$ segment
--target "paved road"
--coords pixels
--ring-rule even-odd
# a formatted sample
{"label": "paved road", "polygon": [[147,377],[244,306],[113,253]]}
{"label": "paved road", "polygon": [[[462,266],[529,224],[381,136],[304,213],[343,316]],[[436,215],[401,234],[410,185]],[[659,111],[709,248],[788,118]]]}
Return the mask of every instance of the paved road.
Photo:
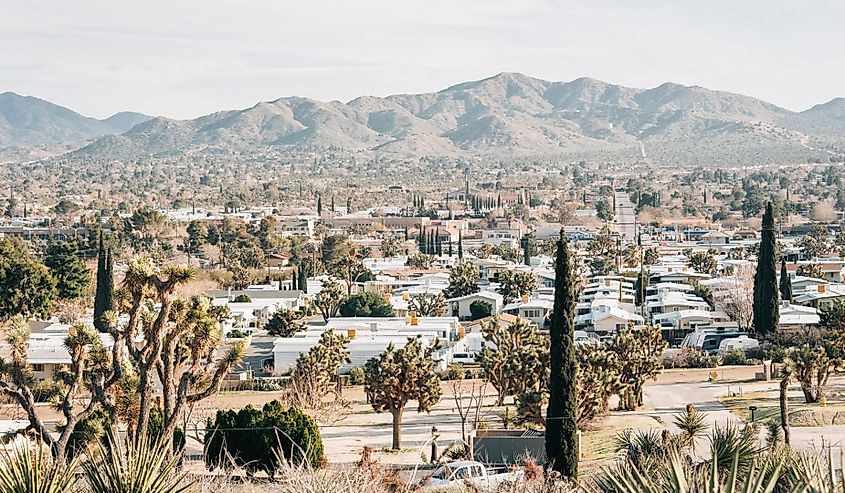
{"label": "paved road", "polygon": [[637,228],[636,217],[634,206],[626,192],[617,191],[615,194],[615,201],[616,205],[615,212],[615,219],[617,227],[623,242],[632,242],[636,241]]}
{"label": "paved road", "polygon": [[[742,421],[721,404],[718,397],[726,395],[730,388],[734,393],[741,384],[743,392],[772,391],[777,390],[778,382],[731,383],[715,382],[689,382],[685,383],[647,385],[644,391],[646,403],[652,408],[642,413],[658,417],[670,431],[676,432],[677,428],[673,423],[674,415],[683,411],[687,403],[691,402],[695,404],[697,409],[707,413],[707,423],[711,426],[723,426],[727,424],[743,425]],[[822,445],[826,446],[845,447],[845,424],[821,427],[791,427],[792,445],[797,448],[808,449],[820,449]],[[697,448],[702,453],[709,453],[709,443],[707,438],[701,438]],[[799,399],[803,395],[796,385],[789,393],[790,399]],[[765,436],[765,430],[761,428],[760,433],[761,441]]]}

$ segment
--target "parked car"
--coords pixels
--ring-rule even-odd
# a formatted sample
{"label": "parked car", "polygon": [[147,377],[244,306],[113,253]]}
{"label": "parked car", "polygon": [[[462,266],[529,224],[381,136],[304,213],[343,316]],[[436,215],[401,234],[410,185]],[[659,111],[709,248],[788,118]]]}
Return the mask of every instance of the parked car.
{"label": "parked car", "polygon": [[477,461],[457,461],[442,465],[429,477],[424,479],[422,483],[428,489],[434,489],[451,486],[471,485],[482,491],[495,491],[502,483],[515,481],[522,472],[510,472],[505,468],[489,468]]}

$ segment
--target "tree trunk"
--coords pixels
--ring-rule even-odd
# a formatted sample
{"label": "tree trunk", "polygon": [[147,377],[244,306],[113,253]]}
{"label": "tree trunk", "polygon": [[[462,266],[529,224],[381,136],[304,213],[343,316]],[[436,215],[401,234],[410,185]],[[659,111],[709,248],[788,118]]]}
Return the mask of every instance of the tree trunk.
{"label": "tree trunk", "polygon": [[392,418],[392,450],[399,450],[401,447],[401,434],[403,411],[405,410],[402,408],[391,410]]}
{"label": "tree trunk", "polygon": [[779,392],[781,425],[784,435],[784,441],[788,446],[790,443],[790,430],[788,420],[788,405],[787,398],[788,378],[783,378],[780,383]]}

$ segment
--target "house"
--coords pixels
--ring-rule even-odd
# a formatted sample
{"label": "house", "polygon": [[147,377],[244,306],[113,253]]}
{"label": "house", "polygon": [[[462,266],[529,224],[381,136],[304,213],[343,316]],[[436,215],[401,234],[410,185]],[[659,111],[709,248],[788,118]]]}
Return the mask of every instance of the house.
{"label": "house", "polygon": [[503,307],[501,311],[529,320],[540,329],[544,329],[548,318],[553,308],[553,298],[549,297],[544,297],[536,294],[531,297],[524,297]]}
{"label": "house", "polygon": [[820,318],[816,309],[810,306],[803,306],[791,304],[787,301],[783,301],[779,310],[779,322],[778,329],[786,331],[797,330],[802,330],[809,327],[817,326],[820,322]]}
{"label": "house", "polygon": [[351,339],[347,348],[349,352],[349,361],[341,367],[340,372],[346,372],[353,367],[363,367],[369,359],[378,355],[391,344],[401,349],[412,337],[421,337],[424,344],[430,345],[437,341],[441,344],[432,357],[438,362],[438,367],[442,372],[451,361],[454,345],[466,336],[464,330],[456,317],[409,317],[370,318],[364,317],[338,317],[329,320],[326,325],[309,325],[306,330],[289,337],[281,337],[274,340],[273,350],[274,370],[276,374],[286,373],[295,363],[300,354],[305,353],[318,343],[324,331],[331,331],[344,334]]}
{"label": "house", "polygon": [[721,231],[710,231],[701,236],[699,241],[699,245],[711,247],[716,246],[722,246],[726,245],[730,243],[731,235]]}
{"label": "house", "polygon": [[[256,327],[262,327],[280,309],[298,309],[306,304],[306,296],[301,290],[251,289],[245,290],[212,290],[205,293],[212,298],[212,305],[219,306],[228,305],[233,327],[239,328]],[[235,301],[239,299],[244,301]]]}
{"label": "house", "polygon": [[305,215],[307,216],[284,216],[277,219],[276,228],[276,232],[289,236],[295,235],[298,236],[313,236],[316,223],[319,218],[316,216]]}
{"label": "house", "polygon": [[504,299],[502,295],[496,292],[490,291],[481,291],[476,293],[454,298],[451,298],[447,300],[451,307],[451,315],[457,317],[461,320],[467,320],[472,318],[470,307],[474,302],[479,301],[491,304],[491,315],[497,315],[504,305]]}
{"label": "house", "polygon": [[291,254],[287,252],[283,252],[281,253],[272,253],[267,256],[268,268],[278,270],[284,267],[288,267],[292,258]]}
{"label": "house", "polygon": [[481,230],[481,235],[482,243],[497,246],[504,245],[513,248],[519,247],[522,236],[521,230],[516,229],[502,228],[500,229],[487,229]]}
{"label": "house", "polygon": [[845,285],[839,284],[832,284],[820,283],[815,288],[808,286],[805,291],[801,293],[793,292],[793,297],[792,302],[798,305],[810,306],[820,311],[830,307],[837,301],[845,300]]}

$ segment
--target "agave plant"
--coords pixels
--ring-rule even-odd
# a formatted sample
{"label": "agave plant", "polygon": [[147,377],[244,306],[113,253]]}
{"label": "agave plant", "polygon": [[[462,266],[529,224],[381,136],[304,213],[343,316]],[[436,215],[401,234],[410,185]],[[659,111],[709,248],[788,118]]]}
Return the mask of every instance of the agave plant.
{"label": "agave plant", "polygon": [[0,455],[0,491],[7,493],[59,493],[75,491],[76,478],[74,471],[78,464],[75,459],[65,462],[52,460],[40,440],[38,446],[32,451],[26,446],[14,445],[11,450],[4,450]]}
{"label": "agave plant", "polygon": [[178,457],[171,457],[169,440],[159,438],[151,441],[146,435],[136,439],[130,438],[123,442],[110,438],[104,442],[100,442],[94,453],[88,455],[88,461],[83,464],[85,474],[91,493],[181,493],[188,490],[191,484],[185,480],[185,474],[178,471]]}

